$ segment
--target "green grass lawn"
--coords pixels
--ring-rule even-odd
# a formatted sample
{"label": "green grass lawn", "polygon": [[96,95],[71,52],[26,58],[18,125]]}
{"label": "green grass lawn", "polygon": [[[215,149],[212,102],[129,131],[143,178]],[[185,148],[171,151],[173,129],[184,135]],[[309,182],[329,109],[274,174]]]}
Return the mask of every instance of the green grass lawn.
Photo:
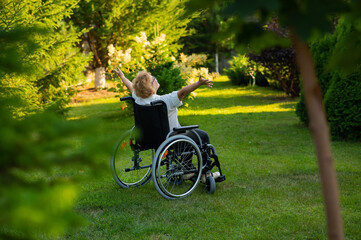
{"label": "green grass lawn", "polygon": [[[187,198],[170,201],[161,197],[155,189],[152,182],[144,186],[127,190],[120,188],[113,180],[110,171],[84,184],[75,210],[89,221],[88,225],[65,236],[69,239],[327,239],[323,200],[314,148],[308,129],[301,124],[294,112],[296,100],[286,97],[283,93],[265,88],[240,87],[232,86],[225,76],[214,82],[214,89],[198,88],[196,100],[189,102],[189,106],[180,108],[179,119],[181,125],[199,124],[200,128],[208,132],[212,143],[215,147],[227,180],[217,184],[215,195],[206,195],[203,183]],[[332,148],[340,189],[343,220],[346,239],[361,239],[361,143],[332,142]],[[70,119],[93,117],[102,117],[102,132],[115,142],[118,136],[133,125],[133,118],[125,111],[121,111],[118,99],[100,99],[92,102],[74,105],[69,114]],[[98,161],[108,164],[111,154],[110,152]]]}

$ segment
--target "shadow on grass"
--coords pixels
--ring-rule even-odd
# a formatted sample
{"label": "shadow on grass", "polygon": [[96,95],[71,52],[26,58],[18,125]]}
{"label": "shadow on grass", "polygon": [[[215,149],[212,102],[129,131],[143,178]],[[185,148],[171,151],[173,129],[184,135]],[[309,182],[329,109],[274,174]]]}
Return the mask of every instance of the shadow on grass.
{"label": "shadow on grass", "polygon": [[126,117],[132,116],[132,108],[127,108],[123,110],[122,111],[120,103],[96,103],[98,104],[81,105],[75,106],[71,106],[70,109],[69,113],[67,114],[67,118],[70,119],[74,119],[95,118],[99,118],[113,120],[120,119]]}

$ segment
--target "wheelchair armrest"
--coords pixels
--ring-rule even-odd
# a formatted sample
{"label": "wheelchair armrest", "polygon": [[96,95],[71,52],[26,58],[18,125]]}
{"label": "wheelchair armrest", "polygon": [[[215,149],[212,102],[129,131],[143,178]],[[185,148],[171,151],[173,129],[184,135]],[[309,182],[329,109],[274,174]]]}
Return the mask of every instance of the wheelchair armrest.
{"label": "wheelchair armrest", "polygon": [[128,96],[120,98],[120,101],[124,101],[131,100],[134,102],[134,100],[131,96]]}
{"label": "wheelchair armrest", "polygon": [[187,130],[195,129],[199,127],[198,125],[189,125],[191,126],[186,126],[177,128],[173,128],[173,131],[178,132],[183,132]]}

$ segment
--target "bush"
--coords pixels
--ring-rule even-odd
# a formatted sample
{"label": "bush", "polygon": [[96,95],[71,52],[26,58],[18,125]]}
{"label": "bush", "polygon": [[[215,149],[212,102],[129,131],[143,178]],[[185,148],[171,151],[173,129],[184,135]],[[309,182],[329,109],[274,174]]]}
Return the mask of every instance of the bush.
{"label": "bush", "polygon": [[334,139],[338,139],[361,140],[361,72],[360,70],[351,74],[344,76],[337,74],[333,76],[331,84],[324,98],[327,115],[327,118],[329,122],[331,134]]}
{"label": "bush", "polygon": [[240,55],[236,57],[233,57],[233,59],[230,63],[231,67],[228,69],[223,70],[234,85],[243,85],[245,86],[249,84],[252,80],[251,76],[248,73],[249,63],[249,59],[244,55]]}
{"label": "bush", "polygon": [[269,87],[270,85],[266,76],[266,74],[260,72],[256,72],[255,76],[256,80],[256,85],[264,87]]}
{"label": "bush", "polygon": [[175,68],[173,62],[166,62],[166,63],[155,65],[148,69],[148,70],[152,75],[156,76],[158,82],[159,82],[160,86],[157,92],[160,95],[167,94],[180,89],[187,84],[186,78],[182,78],[181,73],[179,68]]}
{"label": "bush", "polygon": [[[323,96],[325,95],[329,86],[334,73],[327,71],[326,67],[333,50],[336,43],[336,39],[332,34],[327,34],[322,38],[316,41],[314,41],[310,44],[311,50],[313,56],[316,74],[317,74]],[[300,120],[307,125],[309,122],[303,93],[301,91],[300,99],[296,106],[296,113]]]}
{"label": "bush", "polygon": [[259,64],[266,68],[265,76],[268,80],[269,85],[274,88],[282,90],[288,95],[292,97],[297,97],[300,93],[300,83],[295,60],[295,53],[294,49],[290,48],[273,47],[261,51],[260,55],[252,54],[253,53],[248,54],[249,58]]}

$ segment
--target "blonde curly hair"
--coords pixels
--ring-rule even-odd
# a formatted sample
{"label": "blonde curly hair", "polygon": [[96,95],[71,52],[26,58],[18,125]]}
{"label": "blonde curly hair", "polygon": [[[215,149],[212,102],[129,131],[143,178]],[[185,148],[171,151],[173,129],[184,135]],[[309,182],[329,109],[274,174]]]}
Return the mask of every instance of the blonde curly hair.
{"label": "blonde curly hair", "polygon": [[136,78],[133,81],[133,86],[136,96],[140,97],[141,98],[147,98],[151,96],[156,93],[156,92],[152,85],[152,75],[149,73],[145,71],[142,71],[138,73]]}

